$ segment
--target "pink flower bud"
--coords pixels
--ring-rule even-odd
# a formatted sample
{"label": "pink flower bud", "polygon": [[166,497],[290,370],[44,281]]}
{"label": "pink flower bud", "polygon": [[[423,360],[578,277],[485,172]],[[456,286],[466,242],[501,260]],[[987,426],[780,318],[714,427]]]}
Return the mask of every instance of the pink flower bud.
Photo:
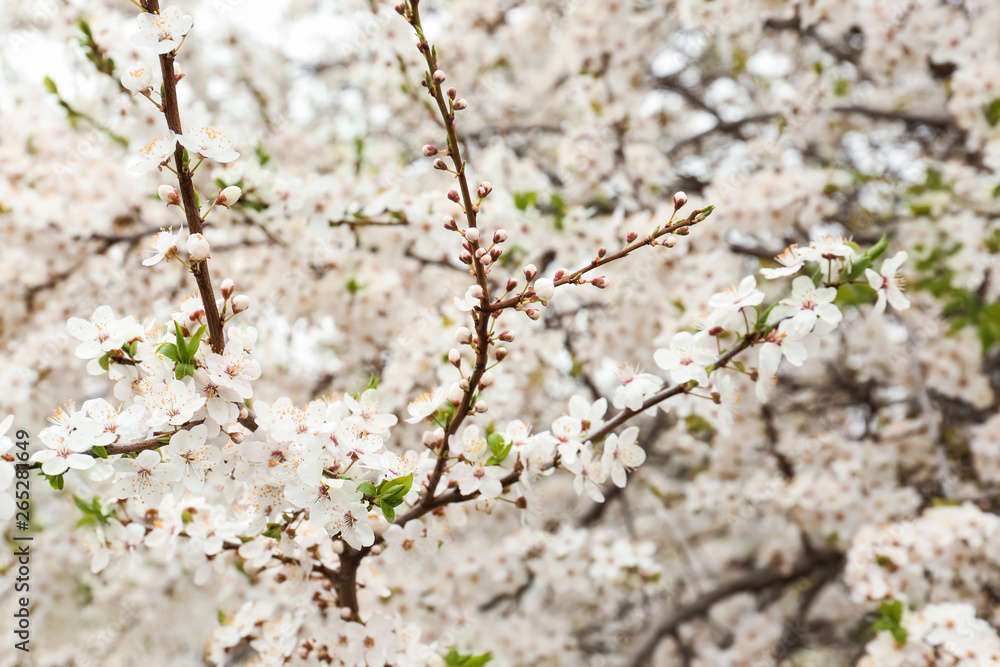
{"label": "pink flower bud", "polygon": [[685,236],[689,234],[690,232],[690,228],[689,226],[685,226],[675,230],[675,232],[674,233],[679,236]]}
{"label": "pink flower bud", "polygon": [[451,189],[447,195],[448,199],[456,203],[460,203],[461,199],[460,195],[457,190]]}
{"label": "pink flower bud", "polygon": [[636,232],[632,231],[631,231],[627,233],[626,239],[627,243],[631,243],[635,241],[636,240],[638,236]]}
{"label": "pink flower bud", "polygon": [[469,293],[473,298],[478,299],[482,299],[484,295],[484,291],[481,285],[477,284],[470,287]]}
{"label": "pink flower bud", "polygon": [[499,334],[498,338],[502,341],[507,342],[513,342],[515,338],[514,333],[510,330],[505,330]]}
{"label": "pink flower bud", "polygon": [[468,390],[469,386],[469,380],[466,378],[462,378],[458,383],[459,388],[464,392]]}
{"label": "pink flower bud", "polygon": [[461,365],[461,356],[459,350],[455,348],[449,349],[448,358],[449,362],[457,368]]}
{"label": "pink flower bud", "polygon": [[453,104],[454,109],[458,111],[466,109],[468,105],[464,98],[460,98],[455,100]]}
{"label": "pink flower bud", "polygon": [[447,398],[452,404],[457,405],[461,403],[464,397],[464,393],[465,393],[458,383],[453,383],[448,390]]}
{"label": "pink flower bud", "polygon": [[495,352],[496,360],[501,361],[506,357],[508,352],[505,347],[498,347]]}
{"label": "pink flower bud", "polygon": [[481,388],[485,388],[489,386],[493,383],[493,374],[489,371],[485,371],[480,379],[479,386]]}
{"label": "pink flower bud", "polygon": [[669,248],[673,248],[676,244],[677,240],[675,236],[671,234],[666,237],[662,244]]}
{"label": "pink flower bud", "polygon": [[504,229],[499,229],[494,232],[493,243],[498,244],[505,242],[508,237],[508,232]]}
{"label": "pink flower bud", "polygon": [[239,419],[247,419],[249,416],[249,409],[244,406],[240,408],[239,415]]}
{"label": "pink flower bud", "polygon": [[688,199],[686,193],[682,191],[675,193],[673,199],[675,211],[680,209],[687,203]]}
{"label": "pink flower bud", "polygon": [[454,231],[457,230],[457,224],[455,218],[451,216],[445,216],[443,220],[444,222],[444,226],[446,229]]}
{"label": "pink flower bud", "polygon": [[187,249],[191,259],[195,261],[199,261],[204,260],[210,257],[210,245],[203,235],[198,233],[189,235],[187,242]]}
{"label": "pink flower bud", "polygon": [[506,285],[506,291],[510,292],[517,288],[519,282],[514,278],[509,278]]}
{"label": "pink flower bud", "polygon": [[230,439],[237,444],[244,442],[245,438],[244,434],[240,432],[236,431],[230,435]]}
{"label": "pink flower bud", "polygon": [[475,411],[478,413],[484,413],[488,411],[488,406],[485,400],[477,400],[475,407]]}
{"label": "pink flower bud", "polygon": [[448,167],[444,160],[440,158],[436,158],[433,163],[433,168],[439,170],[448,170]]}
{"label": "pink flower bud", "polygon": [[471,254],[467,252],[460,253],[458,258],[460,262],[464,264],[471,265],[473,261],[473,258]]}
{"label": "pink flower bud", "polygon": [[422,151],[424,156],[429,157],[436,155],[438,153],[438,149],[432,145],[428,144],[423,146]]}
{"label": "pink flower bud", "polygon": [[591,281],[594,286],[603,289],[608,285],[608,280],[606,276],[600,276]]}
{"label": "pink flower bud", "polygon": [[456,100],[455,99],[457,95],[457,90],[453,87],[451,87],[447,89],[447,93],[448,97],[452,100]]}
{"label": "pink flower bud", "polygon": [[566,270],[564,269],[560,269],[555,272],[553,279],[555,281],[561,280],[566,274]]}
{"label": "pink flower bud", "polygon": [[607,252],[607,249],[603,247],[600,247],[597,253],[598,258],[602,258],[606,256]]}
{"label": "pink flower bud", "polygon": [[[340,617],[344,620],[350,620],[353,616],[353,611],[348,607],[342,607],[340,610]],[[343,549],[343,547],[340,548]]]}
{"label": "pink flower bud", "polygon": [[394,9],[397,13],[401,15],[405,15],[405,7],[404,3],[397,3],[394,7]]}
{"label": "pink flower bud", "polygon": [[476,228],[471,228],[465,231],[465,236],[466,240],[472,243],[478,242],[480,238],[480,231]]}
{"label": "pink flower bud", "polygon": [[538,270],[534,264],[529,264],[523,270],[526,280],[531,281],[537,274]]}
{"label": "pink flower bud", "polygon": [[226,278],[222,283],[220,289],[224,299],[228,299],[232,294],[235,288],[234,281],[230,278]]}
{"label": "pink flower bud", "polygon": [[437,70],[433,73],[432,78],[433,82],[439,85],[445,81],[446,77],[444,72],[440,70]]}
{"label": "pink flower bud", "polygon": [[537,321],[541,316],[541,311],[537,309],[530,309],[530,308],[525,311],[530,320]]}
{"label": "pink flower bud", "polygon": [[475,255],[477,259],[482,260],[483,256],[487,254],[487,250],[484,248],[480,247],[475,251]]}
{"label": "pink flower bud", "polygon": [[167,206],[174,205],[180,205],[180,195],[176,188],[165,184],[158,187],[158,194],[161,200],[165,202]]}
{"label": "pink flower bud", "polygon": [[501,257],[502,253],[501,249],[496,247],[491,249],[489,255],[492,261],[496,261]]}
{"label": "pink flower bud", "polygon": [[463,344],[468,344],[471,340],[472,333],[470,329],[466,327],[459,327],[455,333],[455,338],[458,343]]}
{"label": "pink flower bud", "polygon": [[238,295],[232,298],[233,312],[238,313],[244,311],[248,309],[250,305],[250,301],[248,296],[244,295]]}
{"label": "pink flower bud", "polygon": [[491,193],[493,189],[491,183],[487,181],[483,181],[479,186],[477,190],[477,193],[480,198],[485,198]]}

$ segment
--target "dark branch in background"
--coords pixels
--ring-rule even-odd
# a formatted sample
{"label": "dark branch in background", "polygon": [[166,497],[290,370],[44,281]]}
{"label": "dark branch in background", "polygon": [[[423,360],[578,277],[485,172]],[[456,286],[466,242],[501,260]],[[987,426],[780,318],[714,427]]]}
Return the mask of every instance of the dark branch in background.
{"label": "dark branch in background", "polygon": [[790,572],[785,573],[775,570],[759,570],[751,572],[738,579],[723,584],[711,591],[700,596],[691,603],[679,606],[671,613],[659,621],[642,637],[624,664],[634,667],[640,667],[649,663],[656,648],[663,638],[674,633],[681,625],[706,615],[715,604],[731,596],[742,593],[756,593],[777,587],[786,587],[806,577],[821,573],[825,576],[829,576],[828,572],[839,570],[845,558],[840,552],[822,552],[803,559]]}

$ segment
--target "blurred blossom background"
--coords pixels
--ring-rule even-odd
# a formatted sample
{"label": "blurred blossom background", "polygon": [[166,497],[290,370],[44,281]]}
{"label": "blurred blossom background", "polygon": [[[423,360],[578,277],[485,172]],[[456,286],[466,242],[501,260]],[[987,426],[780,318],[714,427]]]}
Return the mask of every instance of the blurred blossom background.
{"label": "blurred blossom background", "polygon": [[[868,248],[887,236],[890,257],[905,251],[901,285],[911,308],[872,311],[877,297],[866,283],[837,290],[838,328],[816,339],[803,366],[783,364],[768,402],[758,400],[750,373],[732,375],[739,403],[680,395],[634,418],[645,461],[623,490],[608,482],[599,505],[566,474],[548,475],[501,502],[454,504],[385,534],[384,552],[361,562],[358,597],[366,625],[343,620],[326,580],[246,550],[215,555],[188,540],[98,535],[73,499],[109,498],[106,484],[71,470],[63,492],[32,476],[32,652],[12,651],[14,549],[0,550],[2,667],[260,665],[470,665],[489,652],[491,665],[823,666],[1000,665],[1000,496],[1000,353],[1000,4],[987,0],[488,0],[423,1],[424,32],[465,108],[455,115],[470,184],[493,186],[478,215],[485,239],[501,228],[509,235],[490,277],[498,287],[532,263],[548,279],[669,224],[677,191],[687,193],[682,215],[713,204],[714,213],[671,247],[645,248],[600,270],[608,286],[560,285],[535,320],[508,309],[495,324],[517,335],[483,395],[490,409],[473,421],[490,432],[540,434],[576,405],[607,401],[608,420],[640,372],[666,377],[653,355],[682,331],[697,331],[714,295],[752,275],[767,304],[787,296],[790,282],[760,277],[784,249],[838,236]],[[220,127],[241,157],[231,162],[206,161],[193,178],[203,197],[238,185],[240,201],[214,210],[205,225],[216,287],[227,277],[251,303],[238,325],[256,328],[254,401],[302,406],[363,393],[377,377],[380,410],[400,417],[384,444],[391,451],[421,450],[426,423],[405,423],[411,400],[458,381],[447,354],[470,314],[457,305],[474,281],[460,259],[461,239],[441,223],[458,208],[444,196],[456,183],[421,147],[446,145],[437,105],[421,85],[426,67],[411,26],[385,0],[178,0],[194,23],[178,55],[178,100],[184,127]],[[158,231],[183,227],[183,216],[156,194],[177,180],[167,171],[130,172],[142,147],[166,131],[160,110],[119,81],[128,69],[157,55],[132,43],[139,8],[127,0],[0,0],[0,414],[31,434],[33,452],[53,410],[99,398],[121,401],[106,374],[90,374],[67,323],[106,306],[151,328],[198,294],[187,269],[175,260],[143,266]],[[338,557],[316,538],[295,543],[328,564]],[[111,549],[111,567],[94,566],[100,550]],[[758,367],[754,349],[741,362]]]}

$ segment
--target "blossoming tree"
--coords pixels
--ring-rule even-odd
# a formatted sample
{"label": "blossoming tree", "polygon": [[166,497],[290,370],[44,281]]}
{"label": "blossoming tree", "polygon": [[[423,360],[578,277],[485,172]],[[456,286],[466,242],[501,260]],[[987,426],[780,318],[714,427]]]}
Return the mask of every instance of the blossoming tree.
{"label": "blossoming tree", "polygon": [[[1000,417],[994,415],[1000,375],[998,164],[1000,95],[993,64],[1000,7],[986,1],[877,3],[870,0],[699,2],[267,2],[228,0],[161,7],[158,0],[106,0],[84,3],[4,3],[0,216],[10,237],[3,264],[4,420],[0,425],[0,511],[8,540],[31,533],[32,651],[4,649],[0,665],[674,665],[1000,665],[997,571],[1000,566]],[[18,561],[11,548],[0,554],[0,628],[13,632]]]}

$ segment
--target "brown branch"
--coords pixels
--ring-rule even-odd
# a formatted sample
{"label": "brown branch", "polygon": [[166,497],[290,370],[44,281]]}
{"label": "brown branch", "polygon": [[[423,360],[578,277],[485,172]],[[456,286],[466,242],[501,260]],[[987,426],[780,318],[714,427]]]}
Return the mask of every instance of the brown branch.
{"label": "brown branch", "polygon": [[[197,282],[206,316],[212,351],[221,355],[224,351],[223,324],[218,308],[207,261],[203,260],[198,262],[192,262],[191,268]],[[201,234],[203,229],[191,173],[184,163],[185,148],[178,142],[175,151],[174,160],[183,207],[190,234]],[[159,55],[163,85],[162,109],[169,129],[178,135],[183,135],[183,130],[178,107],[174,69],[175,54],[172,52]],[[159,13],[159,0],[147,0],[146,4],[148,13]]]}
{"label": "brown branch", "polygon": [[[705,219],[715,207],[710,206],[692,211],[686,219],[672,223],[642,239],[636,240],[628,244],[620,251],[595,258],[589,264],[554,281],[555,286],[574,283],[586,273],[626,256],[644,246],[653,245],[656,239],[686,227],[690,227]],[[533,298],[533,292],[525,295],[519,295],[489,304],[488,311],[494,312],[517,306],[526,299]]]}

